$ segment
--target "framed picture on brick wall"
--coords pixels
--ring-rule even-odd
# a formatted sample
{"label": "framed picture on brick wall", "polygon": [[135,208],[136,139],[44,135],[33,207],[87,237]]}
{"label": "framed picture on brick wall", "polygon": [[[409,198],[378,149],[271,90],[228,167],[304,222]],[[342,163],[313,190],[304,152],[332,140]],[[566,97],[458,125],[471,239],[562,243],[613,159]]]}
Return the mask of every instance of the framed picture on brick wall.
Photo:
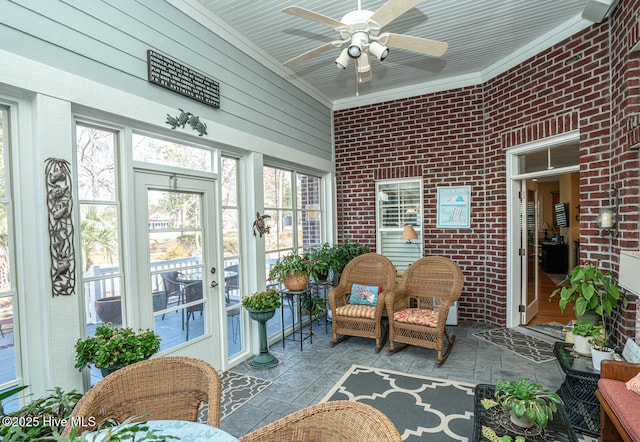
{"label": "framed picture on brick wall", "polygon": [[451,187],[437,187],[437,228],[470,228],[470,214],[471,186],[453,186]]}

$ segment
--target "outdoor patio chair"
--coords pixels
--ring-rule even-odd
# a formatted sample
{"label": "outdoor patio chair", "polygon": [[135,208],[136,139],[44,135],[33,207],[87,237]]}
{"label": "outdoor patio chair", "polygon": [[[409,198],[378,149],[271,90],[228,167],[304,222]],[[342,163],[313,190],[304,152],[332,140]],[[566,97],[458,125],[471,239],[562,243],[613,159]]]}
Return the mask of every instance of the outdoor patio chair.
{"label": "outdoor patio chair", "polygon": [[[381,320],[385,305],[384,301],[385,295],[391,293],[395,287],[396,269],[389,259],[381,255],[373,253],[369,253],[358,256],[349,262],[343,270],[338,286],[330,290],[328,294],[332,315],[333,346],[350,336],[356,336],[376,339],[376,351],[380,350],[386,340],[386,331],[381,339],[382,329]],[[366,297],[354,296],[353,290],[360,290]]]}
{"label": "outdoor patio chair", "polygon": [[[76,405],[70,417],[70,422],[80,423],[78,435],[86,431],[93,431],[103,422],[110,419],[120,422],[135,416],[137,421],[160,420],[171,420],[198,421],[198,413],[202,403],[208,403],[207,424],[220,428],[221,383],[217,371],[209,364],[204,361],[192,358],[179,356],[167,356],[142,361],[122,368],[108,375],[89,390]],[[67,437],[71,427],[67,426],[63,433]]]}
{"label": "outdoor patio chair", "polygon": [[[389,317],[389,352],[399,351],[409,345],[413,345],[438,350],[437,364],[442,364],[448,356],[455,341],[455,335],[449,336],[446,330],[446,322],[451,305],[460,298],[464,278],[461,270],[457,264],[449,258],[436,256],[430,256],[418,260],[409,266],[403,275],[399,288],[386,297],[386,306]],[[443,355],[444,339],[446,338],[448,346],[446,351]],[[395,343],[407,344],[396,350]]]}
{"label": "outdoor patio chair", "polygon": [[[185,304],[203,299],[203,280],[197,280],[195,281],[184,285],[183,289],[184,295],[184,300]],[[195,319],[195,313],[199,312],[202,317],[204,303],[199,303],[194,305],[186,307],[185,315],[186,315],[184,326],[186,325],[186,340],[189,340],[189,319]]]}
{"label": "outdoor patio chair", "polygon": [[386,415],[369,405],[360,402],[350,401],[329,401],[302,409],[239,438],[241,442],[277,442],[281,441],[348,442],[367,442],[371,441],[388,442],[401,442],[402,438],[394,425]]}
{"label": "outdoor patio chair", "polygon": [[182,285],[179,280],[180,272],[176,271],[169,271],[171,272],[161,273],[165,294],[167,298],[168,304],[180,304],[183,299]]}

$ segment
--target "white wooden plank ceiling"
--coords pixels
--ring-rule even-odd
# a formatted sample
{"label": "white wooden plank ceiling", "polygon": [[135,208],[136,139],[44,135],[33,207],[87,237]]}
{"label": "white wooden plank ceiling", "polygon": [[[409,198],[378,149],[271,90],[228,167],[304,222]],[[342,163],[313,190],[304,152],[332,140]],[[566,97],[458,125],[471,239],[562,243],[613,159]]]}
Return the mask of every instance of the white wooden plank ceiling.
{"label": "white wooden plank ceiling", "polygon": [[[228,32],[254,50],[260,62],[268,61],[272,69],[336,109],[439,90],[481,83],[547,47],[592,24],[580,16],[589,0],[425,0],[382,29],[386,31],[442,41],[449,44],[448,51],[440,59],[400,49],[392,49],[387,59],[382,62],[372,60],[373,80],[357,86],[353,61],[345,71],[337,69],[334,62],[342,49],[335,48],[291,68],[282,68],[282,63],[302,53],[339,38],[338,32],[320,24],[280,12],[286,6],[298,6],[339,20],[347,13],[357,8],[357,0],[168,0],[186,12],[194,9],[211,20],[206,23],[224,23]],[[361,0],[363,9],[376,11],[386,0]],[[222,27],[216,26],[215,32],[224,37]],[[188,8],[180,7],[187,3]]]}

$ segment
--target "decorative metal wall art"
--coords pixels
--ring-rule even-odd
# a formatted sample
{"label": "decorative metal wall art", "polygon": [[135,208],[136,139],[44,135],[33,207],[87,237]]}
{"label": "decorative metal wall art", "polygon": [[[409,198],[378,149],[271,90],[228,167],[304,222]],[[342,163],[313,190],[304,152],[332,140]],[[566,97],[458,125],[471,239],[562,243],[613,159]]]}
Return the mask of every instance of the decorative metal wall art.
{"label": "decorative metal wall art", "polygon": [[72,295],[75,289],[75,267],[72,216],[72,186],[69,162],[63,159],[49,158],[45,161],[45,176],[47,192],[48,222],[48,227],[50,238],[50,249],[51,261],[50,274],[52,282],[52,295]]}
{"label": "decorative metal wall art", "polygon": [[255,237],[257,232],[261,238],[264,234],[270,234],[270,226],[266,225],[265,219],[271,219],[270,215],[265,215],[267,214],[261,216],[258,211],[256,214],[256,219],[253,224],[253,234]]}
{"label": "decorative metal wall art", "polygon": [[181,109],[177,109],[181,112],[178,116],[174,117],[169,114],[167,116],[166,124],[170,125],[171,129],[175,129],[179,126],[183,129],[187,123],[192,127],[192,129],[198,132],[199,136],[207,135],[206,129],[207,125],[199,120],[199,117],[192,114]]}

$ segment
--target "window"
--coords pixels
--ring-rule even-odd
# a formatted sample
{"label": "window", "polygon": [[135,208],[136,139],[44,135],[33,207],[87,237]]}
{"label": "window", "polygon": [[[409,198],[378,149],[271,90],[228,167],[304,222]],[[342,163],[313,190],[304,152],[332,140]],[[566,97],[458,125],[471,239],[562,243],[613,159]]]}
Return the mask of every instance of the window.
{"label": "window", "polygon": [[[322,242],[321,220],[322,216],[320,178],[304,174],[271,167],[264,167],[263,173],[264,179],[264,198],[265,214],[272,216],[268,223],[271,228],[270,234],[265,236],[265,261],[267,276],[271,267],[279,257],[287,254],[294,250],[300,253],[310,249],[319,247]],[[281,314],[276,314],[274,318],[268,322],[268,331],[269,335],[282,332]],[[291,324],[291,317],[295,310],[292,304],[283,304],[285,315],[284,324]]]}
{"label": "window", "polygon": [[240,210],[238,203],[238,159],[223,157],[221,175],[223,244],[224,252],[224,278],[225,284],[224,288],[226,305],[228,358],[241,352],[243,345],[241,303],[241,287],[239,230]]}
{"label": "window", "polygon": [[76,124],[76,147],[80,220],[81,253],[82,257],[82,279],[84,295],[86,322],[86,335],[93,335],[97,325],[106,322],[122,324],[122,271],[120,263],[119,202],[117,192],[117,174],[116,161],[117,131]]}
{"label": "window", "polygon": [[[14,314],[16,310],[16,292],[15,283],[12,278],[13,272],[13,237],[11,216],[12,207],[9,170],[9,108],[4,106],[0,105],[0,392],[18,384],[18,368],[16,361],[18,356],[16,349],[20,346],[16,334],[17,328],[17,318]],[[7,399],[8,406],[4,411],[11,411],[18,406],[17,401],[11,401],[14,397]]]}
{"label": "window", "polygon": [[[376,183],[377,229],[377,249],[379,253],[389,258],[396,267],[399,272],[403,272],[409,265],[422,256],[422,209],[423,205],[422,198],[422,179],[407,179],[405,180],[398,180],[380,181]],[[412,225],[418,235],[418,239],[413,240],[409,243],[401,238],[403,230],[405,225]]]}
{"label": "window", "polygon": [[265,213],[271,216],[270,222],[271,234],[266,236],[265,247],[268,254],[274,259],[293,250],[303,251],[321,245],[322,232],[321,231],[320,178],[290,171],[269,167],[264,167],[264,175]]}
{"label": "window", "polygon": [[200,148],[177,143],[134,133],[132,137],[133,160],[161,165],[178,167],[197,171],[208,172],[214,171],[212,160],[213,156],[210,150]]}

